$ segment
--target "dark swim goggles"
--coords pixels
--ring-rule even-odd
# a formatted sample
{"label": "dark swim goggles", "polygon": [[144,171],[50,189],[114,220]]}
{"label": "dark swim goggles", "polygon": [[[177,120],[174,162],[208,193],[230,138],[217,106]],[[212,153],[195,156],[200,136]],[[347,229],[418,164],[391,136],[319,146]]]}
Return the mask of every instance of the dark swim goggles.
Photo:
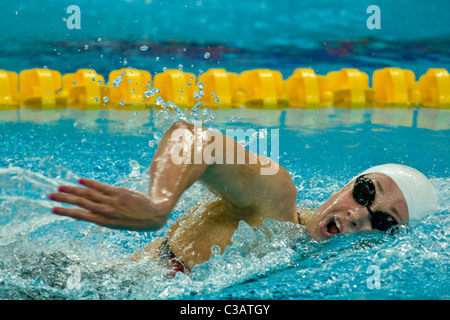
{"label": "dark swim goggles", "polygon": [[359,176],[356,180],[353,189],[352,193],[354,198],[356,202],[364,206],[368,209],[371,219],[372,228],[382,231],[386,231],[398,223],[391,215],[385,212],[379,211],[374,212],[370,209],[370,205],[372,205],[375,199],[375,186],[372,180],[363,176]]}

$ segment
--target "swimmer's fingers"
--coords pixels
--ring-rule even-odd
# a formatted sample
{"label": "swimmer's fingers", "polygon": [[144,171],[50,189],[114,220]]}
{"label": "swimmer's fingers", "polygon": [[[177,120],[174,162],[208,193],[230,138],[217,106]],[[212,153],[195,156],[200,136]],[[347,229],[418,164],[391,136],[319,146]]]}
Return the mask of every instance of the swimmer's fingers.
{"label": "swimmer's fingers", "polygon": [[94,213],[88,210],[79,209],[75,209],[62,207],[56,207],[52,209],[53,213],[58,215],[65,216],[78,220],[81,220],[94,223],[99,225],[102,226],[109,226],[110,224],[110,220],[103,216]]}
{"label": "swimmer's fingers", "polygon": [[92,201],[83,197],[78,196],[70,194],[62,193],[53,193],[48,196],[51,200],[65,203],[77,206],[94,212],[100,214],[107,216],[112,213],[112,209],[109,205]]}
{"label": "swimmer's fingers", "polygon": [[62,193],[70,194],[84,198],[98,203],[102,203],[106,204],[110,202],[110,198],[102,193],[97,191],[93,189],[81,187],[71,186],[59,186],[58,191]]}
{"label": "swimmer's fingers", "polygon": [[80,184],[103,193],[107,195],[113,195],[117,193],[118,192],[116,187],[106,184],[90,179],[84,178],[77,180]]}

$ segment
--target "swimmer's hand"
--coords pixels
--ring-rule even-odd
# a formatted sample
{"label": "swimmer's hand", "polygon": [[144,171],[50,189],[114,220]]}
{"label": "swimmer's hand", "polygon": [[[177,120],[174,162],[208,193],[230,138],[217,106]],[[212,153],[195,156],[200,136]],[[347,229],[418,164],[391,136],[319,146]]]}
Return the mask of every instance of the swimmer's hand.
{"label": "swimmer's hand", "polygon": [[83,220],[114,229],[123,229],[139,231],[153,231],[162,227],[166,222],[170,215],[172,207],[169,210],[163,206],[159,206],[152,201],[148,195],[121,187],[116,187],[98,182],[90,179],[80,179],[79,183],[86,187],[66,186],[60,186],[58,189],[59,193],[53,193],[49,195],[50,199],[56,201],[74,205],[81,208],[53,207],[52,212],[58,215],[67,216],[79,220]]}

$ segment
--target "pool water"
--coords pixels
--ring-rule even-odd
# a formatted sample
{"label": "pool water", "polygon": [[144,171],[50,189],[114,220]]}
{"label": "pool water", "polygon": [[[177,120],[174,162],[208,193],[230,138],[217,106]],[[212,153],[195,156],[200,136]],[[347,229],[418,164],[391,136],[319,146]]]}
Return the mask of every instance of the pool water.
{"label": "pool water", "polygon": [[[1,35],[0,56],[0,69],[18,72],[26,69],[47,67],[64,73],[72,73],[81,68],[92,68],[105,77],[113,70],[129,67],[155,72],[182,67],[184,71],[197,74],[210,68],[224,68],[230,72],[239,72],[256,68],[267,68],[279,70],[286,79],[297,68],[311,68],[321,75],[344,68],[357,68],[371,75],[374,70],[386,67],[398,67],[412,70],[418,77],[426,72],[428,68],[445,68],[450,71],[450,35],[447,22],[447,13],[450,9],[450,2],[442,1],[432,5],[422,1],[401,0],[379,3],[381,11],[381,30],[371,30],[367,28],[367,8],[375,3],[370,0],[349,0],[344,2],[307,0],[294,3],[289,0],[272,1],[268,0],[243,0],[238,3],[215,0],[201,1],[173,0],[169,1],[131,0],[80,0],[76,2],[81,12],[81,29],[68,29],[67,20],[70,15],[66,10],[69,4],[54,0],[43,3],[32,0],[23,0],[19,2],[6,1],[0,2],[0,11],[6,12],[0,24],[7,31]],[[209,58],[205,59],[205,53],[209,53]]]}
{"label": "pool water", "polygon": [[[448,158],[450,142],[449,129],[435,119],[449,114],[438,110],[410,109],[372,109],[352,110],[329,108],[314,110],[293,109],[272,111],[237,109],[211,117],[213,111],[200,113],[196,118],[206,126],[222,130],[226,128],[278,128],[280,137],[280,163],[289,170],[297,187],[299,206],[317,207],[355,175],[371,165],[389,162],[402,163],[416,167],[430,177],[439,192],[440,210],[422,221],[402,226],[393,233],[364,233],[337,236],[319,243],[310,239],[306,230],[301,226],[269,220],[257,229],[242,222],[233,237],[233,244],[222,253],[213,247],[211,260],[194,268],[190,276],[179,273],[173,278],[168,277],[167,270],[151,261],[130,262],[131,256],[155,237],[164,235],[173,220],[206,197],[208,191],[197,183],[184,194],[167,225],[161,231],[145,233],[113,230],[51,214],[52,202],[46,197],[61,184],[76,184],[77,177],[88,177],[107,183],[146,192],[149,181],[147,170],[162,133],[174,121],[180,118],[179,112],[171,111],[159,122],[161,111],[153,110],[133,112],[116,110],[84,111],[69,109],[50,111],[22,110],[4,111],[0,127],[0,140],[6,142],[0,152],[0,299],[448,299],[450,217],[449,212],[450,185]],[[187,110],[183,115],[192,121],[191,111]]]}
{"label": "pool water", "polygon": [[[37,110],[21,107],[0,112],[0,299],[449,299],[450,187],[449,167],[450,143],[450,110],[418,108],[342,109],[331,107],[314,110],[293,109],[263,111],[248,109],[181,111],[106,109],[82,111],[72,106],[59,110]],[[78,0],[81,11],[81,29],[67,29],[67,2],[23,0],[0,2],[2,32],[0,36],[0,69],[17,72],[33,68],[48,68],[67,74],[82,68],[93,68],[106,79],[111,71],[129,67],[146,70],[153,75],[167,69],[179,69],[199,75],[212,67],[238,73],[257,68],[278,69],[286,80],[297,68],[311,68],[320,75],[346,68],[357,68],[371,77],[374,71],[386,67],[397,67],[412,70],[417,79],[430,68],[450,68],[448,16],[450,1],[432,5],[422,1],[399,0],[381,3],[381,30],[370,30],[366,27],[368,0],[328,1],[270,1],[266,0],[220,1]],[[269,220],[257,229],[242,222],[234,235],[232,244],[223,253],[213,247],[211,260],[194,268],[190,276],[179,273],[171,279],[166,269],[150,261],[131,262],[130,257],[155,237],[164,236],[174,220],[210,194],[203,186],[195,184],[183,196],[165,227],[157,232],[134,232],[113,230],[51,214],[54,203],[47,198],[60,184],[76,184],[78,178],[85,177],[143,192],[147,191],[149,181],[147,169],[164,131],[179,118],[200,121],[206,126],[224,131],[231,128],[252,129],[279,129],[280,162],[290,173],[297,187],[299,206],[317,207],[358,173],[373,165],[391,162],[413,166],[428,175],[439,193],[440,203],[438,211],[419,222],[401,226],[392,233],[363,233],[337,236],[319,243],[311,239],[303,226]]]}

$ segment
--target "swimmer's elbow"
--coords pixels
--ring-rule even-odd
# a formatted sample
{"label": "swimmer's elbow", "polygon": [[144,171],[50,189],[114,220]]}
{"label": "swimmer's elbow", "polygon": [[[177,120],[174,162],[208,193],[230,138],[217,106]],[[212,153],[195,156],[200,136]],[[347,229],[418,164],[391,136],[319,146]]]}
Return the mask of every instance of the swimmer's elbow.
{"label": "swimmer's elbow", "polygon": [[189,123],[183,120],[179,120],[175,122],[174,122],[170,128],[169,131],[172,131],[182,129],[186,129],[190,131],[192,131],[192,124]]}

